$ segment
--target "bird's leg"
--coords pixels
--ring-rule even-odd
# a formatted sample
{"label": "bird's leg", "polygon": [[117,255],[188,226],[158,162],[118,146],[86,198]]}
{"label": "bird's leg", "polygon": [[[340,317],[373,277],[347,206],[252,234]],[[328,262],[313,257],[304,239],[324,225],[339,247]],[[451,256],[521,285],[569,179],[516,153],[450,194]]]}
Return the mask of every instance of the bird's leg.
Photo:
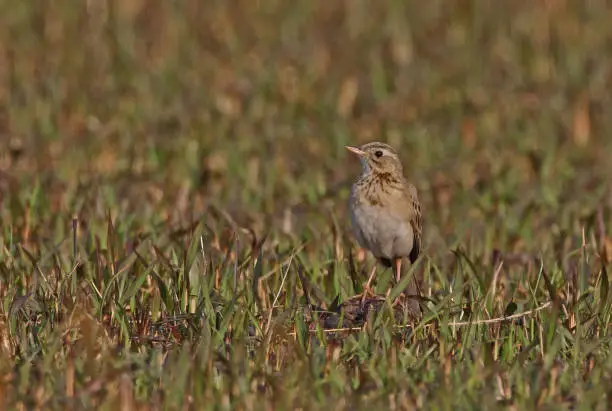
{"label": "bird's leg", "polygon": [[[401,268],[402,258],[400,257],[401,258],[396,258],[394,261],[395,275],[396,285],[400,283],[401,277]],[[398,302],[398,301],[397,297],[396,300],[392,303],[394,304]],[[399,294],[402,296],[403,292]]]}
{"label": "bird's leg", "polygon": [[370,285],[375,275],[377,266],[375,264],[372,269],[371,273],[365,286],[365,290],[369,291],[367,292],[372,292]]}
{"label": "bird's leg", "polygon": [[371,273],[366,284],[365,285],[362,295],[361,304],[363,308],[363,306],[365,302],[365,300],[368,295],[373,295],[373,292],[370,286],[371,283],[375,275],[377,266],[375,264],[372,269]]}
{"label": "bird's leg", "polygon": [[395,275],[396,283],[399,283],[401,278],[401,268],[402,258],[396,258],[395,261]]}

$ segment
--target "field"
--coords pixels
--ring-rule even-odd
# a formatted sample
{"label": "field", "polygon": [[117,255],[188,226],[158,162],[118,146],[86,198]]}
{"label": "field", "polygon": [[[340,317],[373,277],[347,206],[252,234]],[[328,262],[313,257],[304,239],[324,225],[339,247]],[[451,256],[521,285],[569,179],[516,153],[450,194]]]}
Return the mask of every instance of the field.
{"label": "field", "polygon": [[[603,410],[612,408],[611,300],[609,273],[612,262],[612,10],[604,0],[437,0],[421,1],[221,0],[193,1],[144,0],[32,1],[0,0],[0,410],[163,410],[414,409],[443,410],[506,409]],[[424,318],[414,325],[397,322],[388,299],[361,329],[324,329],[313,318],[360,293],[374,259],[360,254],[349,228],[347,201],[350,187],[361,168],[343,146],[384,140],[398,149],[408,178],[418,187],[424,212],[424,253],[403,275],[424,275]],[[381,270],[375,287],[382,296],[391,285],[391,272]]]}

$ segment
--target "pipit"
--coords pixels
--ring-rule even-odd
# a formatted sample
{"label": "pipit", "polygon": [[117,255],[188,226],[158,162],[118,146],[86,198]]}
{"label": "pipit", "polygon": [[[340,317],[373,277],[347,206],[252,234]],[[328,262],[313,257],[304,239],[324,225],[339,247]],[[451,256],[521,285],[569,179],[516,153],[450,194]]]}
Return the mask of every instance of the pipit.
{"label": "pipit", "polygon": [[[385,143],[372,142],[358,148],[349,146],[345,147],[360,158],[362,166],[362,174],[352,187],[349,206],[352,226],[359,245],[372,253],[376,259],[386,267],[393,267],[395,281],[400,282],[402,261],[406,256],[412,264],[420,254],[422,229],[421,210],[416,188],[405,179],[401,162],[395,150]],[[416,295],[420,288],[415,277],[409,284],[405,291]],[[365,286],[364,297],[372,292],[370,286],[376,272],[375,264]]]}

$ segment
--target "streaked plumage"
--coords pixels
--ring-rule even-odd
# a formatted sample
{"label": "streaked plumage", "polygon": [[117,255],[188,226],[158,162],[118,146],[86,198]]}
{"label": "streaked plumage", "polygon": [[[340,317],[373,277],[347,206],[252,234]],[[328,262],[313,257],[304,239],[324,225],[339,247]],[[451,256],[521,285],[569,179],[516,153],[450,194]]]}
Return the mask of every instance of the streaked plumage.
{"label": "streaked plumage", "polygon": [[[395,280],[400,281],[402,258],[408,258],[412,264],[418,257],[421,251],[422,235],[422,224],[421,209],[416,188],[405,179],[401,162],[395,150],[385,143],[372,142],[358,148],[346,147],[352,152],[358,155],[362,164],[362,174],[352,187],[350,199],[350,213],[353,230],[360,245],[369,250],[383,265],[394,268]],[[412,294],[418,292],[418,282],[411,281],[407,291]],[[366,286],[367,292],[375,271],[373,271]]]}

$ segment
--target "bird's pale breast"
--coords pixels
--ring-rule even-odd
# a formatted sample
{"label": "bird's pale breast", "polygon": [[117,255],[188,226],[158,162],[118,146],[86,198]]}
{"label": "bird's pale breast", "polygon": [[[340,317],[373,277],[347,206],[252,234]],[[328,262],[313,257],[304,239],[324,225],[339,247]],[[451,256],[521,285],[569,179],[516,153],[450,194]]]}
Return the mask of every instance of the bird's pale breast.
{"label": "bird's pale breast", "polygon": [[382,207],[361,202],[354,201],[351,206],[351,221],[358,241],[361,246],[370,250],[376,257],[390,259],[409,256],[414,244],[414,234],[410,222]]}

